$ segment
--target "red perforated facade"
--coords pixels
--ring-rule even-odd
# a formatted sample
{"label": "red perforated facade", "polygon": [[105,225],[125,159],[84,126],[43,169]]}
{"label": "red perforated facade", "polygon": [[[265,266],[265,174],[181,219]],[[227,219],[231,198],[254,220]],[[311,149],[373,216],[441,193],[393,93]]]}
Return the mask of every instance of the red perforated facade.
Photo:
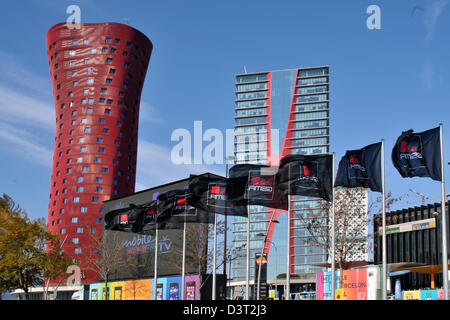
{"label": "red perforated facade", "polygon": [[129,26],[116,23],[81,24],[79,29],[69,29],[64,22],[53,26],[47,33],[47,49],[54,96],[56,129],[48,215],[48,230],[59,234],[62,242],[62,250],[79,264],[85,276],[82,282],[87,283],[98,281],[98,275],[87,267],[86,256],[93,257],[100,255],[92,239],[101,237],[102,229],[102,202],[115,197],[133,193],[135,184],[139,111],[141,93],[153,46],[151,42],[144,34]]}

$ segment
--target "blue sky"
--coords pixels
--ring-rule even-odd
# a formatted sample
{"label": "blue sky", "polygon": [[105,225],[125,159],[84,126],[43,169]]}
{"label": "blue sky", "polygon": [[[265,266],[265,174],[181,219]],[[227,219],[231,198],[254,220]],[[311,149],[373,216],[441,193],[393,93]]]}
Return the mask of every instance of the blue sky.
{"label": "blue sky", "polygon": [[[0,192],[9,194],[34,218],[47,216],[55,126],[53,100],[46,53],[45,36],[50,27],[67,19],[66,8],[73,3],[81,7],[81,22],[123,22],[127,17],[131,25],[144,33],[152,40],[154,47],[142,95],[137,174],[137,190],[184,178],[191,173],[211,172],[225,174],[225,165],[174,166],[170,161],[170,151],[175,144],[169,139],[176,128],[183,128],[193,131],[194,120],[203,120],[203,129],[216,128],[224,132],[234,126],[234,75],[245,70],[252,72],[324,65],[330,65],[330,123],[331,151],[336,153],[336,165],[347,149],[355,149],[385,139],[386,153],[386,187],[396,195],[406,194],[411,188],[432,197],[440,196],[440,183],[426,178],[402,179],[391,163],[390,155],[394,142],[403,130],[424,131],[444,123],[445,170],[448,183],[450,154],[446,146],[450,145],[449,99],[450,45],[450,5],[448,0],[344,1],[269,1],[263,0],[193,1],[75,1],[28,0],[4,3],[1,21],[2,39],[0,43],[0,164],[3,169],[0,180]],[[368,30],[366,8],[373,3],[381,7],[381,30]],[[407,200],[420,206],[420,197],[411,193]],[[369,193],[372,200],[380,194]]]}

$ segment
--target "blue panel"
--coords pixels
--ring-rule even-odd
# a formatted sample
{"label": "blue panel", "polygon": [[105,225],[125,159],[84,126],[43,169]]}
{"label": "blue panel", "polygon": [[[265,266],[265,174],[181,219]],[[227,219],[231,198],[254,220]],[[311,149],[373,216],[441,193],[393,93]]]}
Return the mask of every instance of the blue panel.
{"label": "blue panel", "polygon": [[[279,138],[277,151],[272,147],[272,155],[277,155],[280,153],[285,136],[289,117],[290,109],[296,81],[297,70],[292,70],[276,71],[272,72],[271,92],[271,129],[279,129]],[[272,140],[270,145],[274,146],[278,143]]]}

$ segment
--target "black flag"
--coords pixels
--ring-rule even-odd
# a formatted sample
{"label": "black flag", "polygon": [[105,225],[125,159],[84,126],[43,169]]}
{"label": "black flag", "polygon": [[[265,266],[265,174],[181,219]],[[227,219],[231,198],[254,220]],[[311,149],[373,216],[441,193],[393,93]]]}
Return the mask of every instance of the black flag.
{"label": "black flag", "polygon": [[358,150],[349,150],[340,161],[335,182],[335,186],[341,186],[349,188],[361,187],[368,188],[376,192],[382,192],[381,163],[381,142],[372,144]]}
{"label": "black flag", "polygon": [[400,137],[397,140],[392,151],[392,160],[395,167],[402,177],[429,177],[434,180],[442,181],[441,164],[440,139],[440,127],[439,127],[415,134],[412,129],[402,133]]}
{"label": "black flag", "polygon": [[281,195],[278,189],[276,173],[277,174],[278,168],[265,165],[247,164],[239,164],[234,166],[230,169],[228,183],[226,191],[229,200],[239,203],[246,203],[249,205],[259,205],[267,207],[287,210],[287,197]]}
{"label": "black flag", "polygon": [[227,179],[221,178],[213,178],[202,176],[190,176],[189,191],[191,196],[191,200],[190,204],[196,207],[215,214],[234,216],[241,216],[248,217],[247,209],[246,201],[229,201],[226,192],[228,184]]}
{"label": "black flag", "polygon": [[129,232],[139,232],[142,226],[140,212],[139,207],[131,203],[130,206],[126,208],[117,209],[109,212],[105,214],[104,221],[104,226],[105,230],[113,230]]}
{"label": "black flag", "polygon": [[105,230],[115,230],[136,233],[140,233],[152,230],[155,230],[157,222],[159,226],[164,226],[164,223],[158,223],[157,200],[152,202],[140,205],[131,204],[128,208],[124,208],[111,211],[105,214]]}
{"label": "black flag", "polygon": [[211,213],[201,208],[195,207],[196,201],[188,189],[178,189],[176,190],[172,190],[159,195],[157,199],[158,203],[158,221],[163,222],[167,225],[178,225],[182,226],[184,222],[189,223],[214,223],[214,213]]}
{"label": "black flag", "polygon": [[287,155],[281,159],[277,176],[279,190],[284,195],[298,195],[323,198],[324,200],[331,201],[332,197],[332,155]]}

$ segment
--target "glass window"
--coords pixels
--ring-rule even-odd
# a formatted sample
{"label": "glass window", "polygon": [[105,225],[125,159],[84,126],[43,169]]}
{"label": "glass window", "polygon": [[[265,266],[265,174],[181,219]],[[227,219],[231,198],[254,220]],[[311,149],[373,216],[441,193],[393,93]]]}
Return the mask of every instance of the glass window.
{"label": "glass window", "polygon": [[237,77],[237,82],[239,83],[248,82],[252,82],[263,81],[267,80],[267,74],[260,74],[256,75],[244,75]]}
{"label": "glass window", "polygon": [[312,85],[317,84],[328,83],[328,77],[318,77],[316,78],[311,78],[303,79],[299,79],[297,85],[301,86],[302,85]]}
{"label": "glass window", "polygon": [[328,126],[327,121],[328,120],[316,120],[312,121],[294,122],[294,129],[315,128],[320,127],[324,127]]}
{"label": "glass window", "polygon": [[321,145],[328,144],[328,138],[324,138],[303,139],[297,140],[293,140],[291,145],[295,147],[300,146]]}
{"label": "glass window", "polygon": [[252,92],[238,93],[237,95],[237,99],[240,100],[247,99],[266,98],[267,96],[267,91],[255,91],[257,92]]}
{"label": "glass window", "polygon": [[306,102],[311,102],[324,101],[328,100],[328,96],[325,94],[318,94],[320,95],[316,95],[298,96],[296,98],[296,102],[301,102],[299,103]]}
{"label": "glass window", "polygon": [[313,86],[297,88],[297,94],[305,94],[318,93],[327,92],[328,90],[328,86],[324,85],[326,86]]}
{"label": "glass window", "polygon": [[319,69],[301,70],[300,71],[300,77],[318,76],[322,75],[326,75],[327,73],[327,69],[325,68],[321,68]]}
{"label": "glass window", "polygon": [[325,101],[325,103],[316,103],[308,104],[296,105],[296,112],[313,111],[319,110],[323,110],[328,109],[328,105]]}
{"label": "glass window", "polygon": [[251,118],[240,118],[236,119],[236,125],[243,125],[256,124],[265,123],[267,122],[267,118],[265,117],[255,117]]}
{"label": "glass window", "polygon": [[319,119],[323,119],[328,117],[328,112],[326,111],[320,111],[322,112],[317,112],[305,113],[295,114],[295,120],[304,120]]}
{"label": "glass window", "polygon": [[259,106],[265,106],[266,104],[266,100],[254,100],[250,101],[239,101],[236,103],[236,107],[239,108],[243,108]]}
{"label": "glass window", "polygon": [[236,115],[237,117],[246,116],[257,116],[266,115],[267,113],[267,109],[265,108],[256,108],[256,109],[238,110],[236,111]]}
{"label": "glass window", "polygon": [[263,89],[267,89],[267,82],[263,82],[265,83],[259,83],[247,84],[237,85],[237,90],[238,92],[247,91],[259,90]]}

